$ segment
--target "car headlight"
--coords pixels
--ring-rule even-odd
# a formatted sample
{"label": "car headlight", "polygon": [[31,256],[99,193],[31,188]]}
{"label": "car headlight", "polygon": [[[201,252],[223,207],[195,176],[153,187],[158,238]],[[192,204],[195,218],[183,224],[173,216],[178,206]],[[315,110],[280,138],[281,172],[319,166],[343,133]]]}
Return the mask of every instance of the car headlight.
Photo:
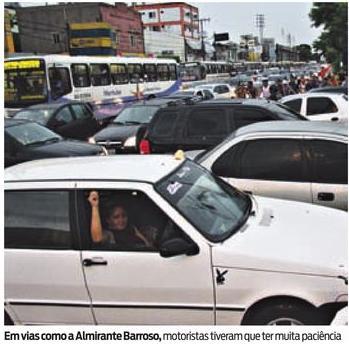
{"label": "car headlight", "polygon": [[132,136],[132,137],[127,138],[124,143],[123,146],[126,147],[136,147],[136,136]]}
{"label": "car headlight", "polygon": [[101,146],[101,150],[102,149],[99,154],[101,156],[105,156],[109,155],[108,151],[107,150],[104,146]]}
{"label": "car headlight", "polygon": [[93,137],[89,137],[88,139],[88,143],[95,144],[96,144],[95,138]]}

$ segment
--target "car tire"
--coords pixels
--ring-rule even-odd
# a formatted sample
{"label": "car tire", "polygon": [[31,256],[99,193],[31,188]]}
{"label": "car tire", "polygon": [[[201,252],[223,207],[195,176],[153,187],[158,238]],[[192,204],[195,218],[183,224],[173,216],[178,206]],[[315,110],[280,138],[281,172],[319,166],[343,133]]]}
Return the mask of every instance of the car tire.
{"label": "car tire", "polygon": [[266,305],[258,308],[251,312],[244,321],[244,325],[280,325],[285,326],[308,325],[315,325],[319,323],[318,316],[314,307],[306,305],[289,302],[285,301],[279,303]]}
{"label": "car tire", "polygon": [[7,313],[8,312],[4,311],[4,325],[14,325],[14,324],[10,317]]}

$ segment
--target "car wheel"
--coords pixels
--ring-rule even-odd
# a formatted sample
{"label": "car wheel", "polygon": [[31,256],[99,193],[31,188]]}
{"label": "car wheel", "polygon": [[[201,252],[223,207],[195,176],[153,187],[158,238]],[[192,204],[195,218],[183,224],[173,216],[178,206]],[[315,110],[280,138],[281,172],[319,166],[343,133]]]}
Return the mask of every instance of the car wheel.
{"label": "car wheel", "polygon": [[250,314],[246,319],[244,324],[249,325],[270,325],[274,326],[279,325],[287,326],[308,325],[314,325],[318,323],[318,317],[315,308],[309,306],[288,302],[281,302],[283,303],[271,304],[257,309]]}
{"label": "car wheel", "polygon": [[13,321],[11,319],[7,313],[8,312],[4,311],[4,325],[14,325]]}

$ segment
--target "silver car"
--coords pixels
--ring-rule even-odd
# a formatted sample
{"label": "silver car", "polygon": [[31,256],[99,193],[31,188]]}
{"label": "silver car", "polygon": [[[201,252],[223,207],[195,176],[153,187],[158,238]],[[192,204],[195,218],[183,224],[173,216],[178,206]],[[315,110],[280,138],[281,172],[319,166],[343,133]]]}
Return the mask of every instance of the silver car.
{"label": "silver car", "polygon": [[347,210],[348,179],[347,144],[348,135],[347,128],[344,124],[315,121],[276,121],[253,124],[239,129],[213,150],[198,158],[198,162],[219,176],[223,177],[234,186],[249,193],[272,197],[312,203],[340,209]]}

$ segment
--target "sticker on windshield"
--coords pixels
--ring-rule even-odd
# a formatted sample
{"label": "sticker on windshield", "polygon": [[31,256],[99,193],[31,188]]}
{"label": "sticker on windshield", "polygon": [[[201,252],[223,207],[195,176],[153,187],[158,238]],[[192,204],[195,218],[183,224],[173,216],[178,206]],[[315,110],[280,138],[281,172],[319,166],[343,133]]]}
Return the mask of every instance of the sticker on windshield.
{"label": "sticker on windshield", "polygon": [[190,167],[186,167],[188,166],[184,167],[183,167],[180,172],[179,171],[176,175],[180,178],[184,177],[186,174],[186,173],[190,171]]}
{"label": "sticker on windshield", "polygon": [[171,195],[175,195],[178,190],[183,186],[182,184],[178,182],[175,182],[173,183],[169,185],[168,184],[167,190]]}

